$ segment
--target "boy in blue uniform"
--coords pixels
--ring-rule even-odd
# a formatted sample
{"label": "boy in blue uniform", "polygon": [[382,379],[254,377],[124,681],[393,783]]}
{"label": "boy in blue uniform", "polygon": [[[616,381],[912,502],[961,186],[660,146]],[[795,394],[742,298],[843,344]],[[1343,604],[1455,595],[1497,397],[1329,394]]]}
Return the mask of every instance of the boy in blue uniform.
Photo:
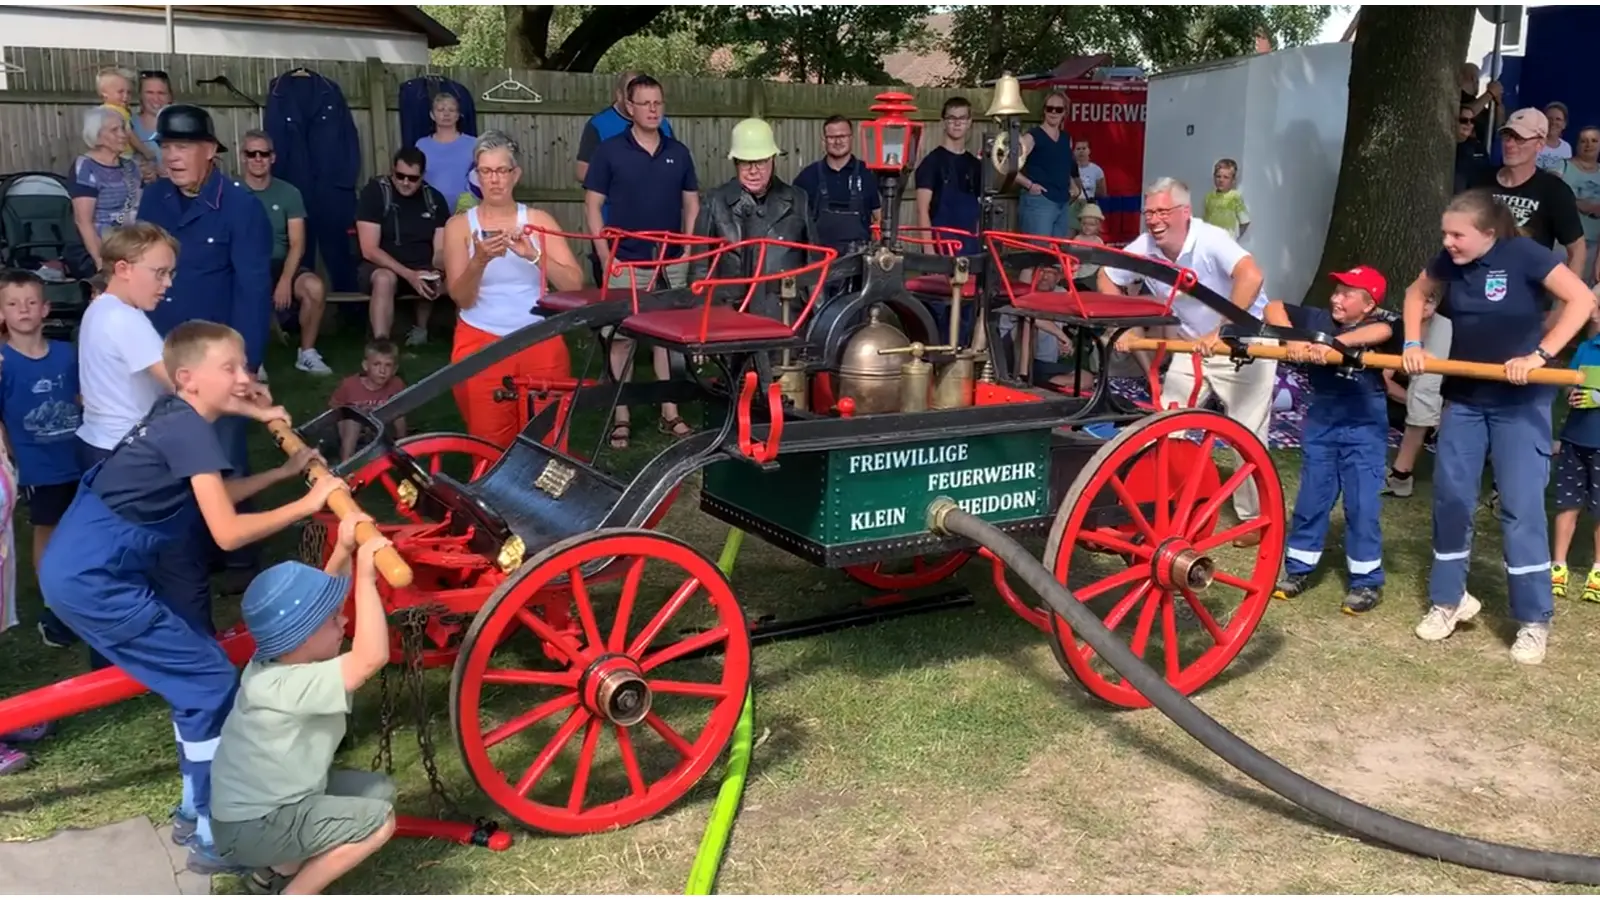
{"label": "boy in blue uniform", "polygon": [[[1274,594],[1283,600],[1302,594],[1319,563],[1333,505],[1342,493],[1346,523],[1345,541],[1349,582],[1342,610],[1354,616],[1377,606],[1384,581],[1380,519],[1380,495],[1385,483],[1388,423],[1386,394],[1380,370],[1345,372],[1334,366],[1315,364],[1308,371],[1313,395],[1304,422],[1301,476],[1286,548],[1285,573]],[[1350,349],[1380,347],[1394,343],[1397,316],[1380,308],[1386,292],[1386,280],[1375,268],[1361,266],[1329,275],[1337,284],[1327,310],[1270,302],[1266,309],[1266,323],[1328,334]],[[1326,348],[1305,342],[1289,342],[1290,360],[1321,363]]]}
{"label": "boy in blue uniform", "polygon": [[[1581,600],[1600,604],[1600,391],[1581,388],[1571,388],[1565,398],[1571,408],[1559,437],[1559,448],[1553,463],[1552,481],[1554,485],[1557,513],[1553,521],[1552,594],[1554,598],[1566,598],[1570,575],[1566,560],[1582,509],[1587,509],[1591,518],[1596,520],[1594,561],[1581,593]],[[1578,346],[1571,363],[1573,369],[1600,365],[1600,309],[1590,320],[1588,339]]]}
{"label": "boy in blue uniform", "polygon": [[[42,279],[31,271],[11,270],[0,274],[0,317],[7,331],[0,357],[0,413],[33,530],[33,567],[36,572],[53,530],[72,501],[82,472],[75,457],[76,432],[81,422],[77,353],[73,344],[44,337],[43,322],[50,314]],[[39,625],[48,638],[58,625],[47,613]]]}
{"label": "boy in blue uniform", "polygon": [[[288,417],[281,408],[265,408],[246,367],[243,339],[230,327],[197,319],[174,328],[164,343],[163,364],[172,375],[176,393],[163,396],[107,457],[84,474],[77,493],[40,565],[39,583],[47,605],[90,646],[171,704],[183,783],[183,799],[174,823],[173,840],[190,846],[188,868],[205,875],[232,869],[215,854],[210,827],[210,766],[237,683],[237,672],[213,635],[175,609],[157,563],[162,554],[207,552],[193,539],[200,520],[220,547],[231,548],[260,540],[321,509],[328,495],[342,484],[335,478],[323,478],[300,500],[266,512],[240,515],[234,504],[305,469],[312,455],[303,452],[272,472],[224,481],[232,466],[212,424],[222,415],[243,415],[262,421]],[[139,290],[137,278],[159,283],[136,268],[170,272],[174,261],[169,242],[159,240],[136,257],[140,265],[118,259],[109,290],[119,296]]]}

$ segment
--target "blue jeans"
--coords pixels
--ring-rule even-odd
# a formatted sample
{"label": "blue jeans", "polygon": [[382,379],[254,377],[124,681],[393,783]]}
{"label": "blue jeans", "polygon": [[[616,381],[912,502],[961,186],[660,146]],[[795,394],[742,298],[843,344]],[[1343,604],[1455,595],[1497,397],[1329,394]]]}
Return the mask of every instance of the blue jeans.
{"label": "blue jeans", "polygon": [[1381,417],[1386,400],[1381,394],[1331,404],[1326,398],[1314,398],[1302,435],[1303,450],[1300,487],[1294,503],[1286,549],[1285,572],[1290,575],[1309,575],[1320,563],[1333,506],[1342,496],[1345,513],[1345,547],[1350,589],[1383,587],[1385,580],[1382,559],[1380,494],[1384,486],[1387,424]]}
{"label": "blue jeans", "polygon": [[1434,561],[1428,584],[1431,604],[1453,609],[1464,596],[1472,549],[1474,513],[1479,501],[1483,468],[1488,454],[1500,500],[1500,515],[1511,618],[1522,624],[1547,623],[1553,616],[1550,571],[1550,551],[1545,500],[1551,457],[1553,389],[1529,386],[1527,401],[1513,404],[1481,406],[1451,401],[1446,404],[1441,416],[1434,471],[1433,538]]}
{"label": "blue jeans", "polygon": [[1070,205],[1065,202],[1056,202],[1044,196],[1023,192],[1019,200],[1018,213],[1019,230],[1024,233],[1042,236],[1065,238],[1068,234]]}

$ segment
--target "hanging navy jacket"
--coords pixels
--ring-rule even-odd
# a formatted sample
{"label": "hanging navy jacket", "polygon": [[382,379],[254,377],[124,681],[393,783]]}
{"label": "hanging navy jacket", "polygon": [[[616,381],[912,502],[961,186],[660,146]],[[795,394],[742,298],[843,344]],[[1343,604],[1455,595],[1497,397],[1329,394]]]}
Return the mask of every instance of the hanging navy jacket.
{"label": "hanging navy jacket", "polygon": [[353,116],[338,84],[310,70],[298,69],[273,78],[268,93],[263,125],[273,141],[276,157],[272,175],[296,186],[305,200],[307,245],[302,265],[314,269],[318,250],[322,252],[332,291],[349,292],[357,291],[357,261],[353,258],[349,233],[353,226],[361,166],[361,147]]}
{"label": "hanging navy jacket", "polygon": [[434,127],[431,117],[433,97],[442,92],[456,98],[459,110],[458,131],[464,135],[476,135],[475,102],[472,93],[461,84],[438,75],[428,75],[410,79],[399,87],[398,106],[401,129],[401,146],[405,148],[413,147],[418,140],[433,133]]}

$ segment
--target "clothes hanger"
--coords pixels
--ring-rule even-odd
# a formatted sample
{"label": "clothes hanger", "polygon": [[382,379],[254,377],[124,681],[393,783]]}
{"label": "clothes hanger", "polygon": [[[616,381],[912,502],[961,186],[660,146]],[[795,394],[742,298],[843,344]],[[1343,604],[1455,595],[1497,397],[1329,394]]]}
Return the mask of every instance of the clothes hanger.
{"label": "clothes hanger", "polygon": [[[508,67],[506,80],[488,89],[480,96],[483,101],[494,101],[510,103],[543,103],[542,96],[525,85],[511,77],[512,70]],[[501,90],[510,92],[511,96],[497,97],[492,95]]]}
{"label": "clothes hanger", "polygon": [[290,71],[288,74],[293,77],[310,77],[311,73],[303,66],[298,66]]}
{"label": "clothes hanger", "polygon": [[10,62],[0,61],[0,73],[15,74],[22,74],[26,71],[24,67]]}
{"label": "clothes hanger", "polygon": [[195,85],[215,85],[221,87],[233,95],[248,103],[259,111],[262,107],[257,100],[234,86],[225,74],[220,74],[212,78],[196,80]]}

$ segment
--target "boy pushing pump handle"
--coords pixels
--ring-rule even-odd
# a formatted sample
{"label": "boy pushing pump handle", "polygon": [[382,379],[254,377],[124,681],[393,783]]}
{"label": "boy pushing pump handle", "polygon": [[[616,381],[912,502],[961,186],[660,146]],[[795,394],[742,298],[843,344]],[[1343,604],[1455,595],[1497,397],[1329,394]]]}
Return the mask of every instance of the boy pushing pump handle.
{"label": "boy pushing pump handle", "polygon": [[[378,570],[392,587],[403,588],[412,584],[413,572],[393,547],[385,547],[374,556]],[[292,456],[307,446],[285,420],[277,419],[268,423],[268,427],[280,447],[287,455]],[[360,514],[361,510],[347,491],[339,490],[328,496],[327,506],[341,520]],[[357,524],[356,536],[358,541],[364,543],[380,536],[378,529],[369,521]],[[313,459],[307,470],[312,482],[334,476],[321,461]]]}

